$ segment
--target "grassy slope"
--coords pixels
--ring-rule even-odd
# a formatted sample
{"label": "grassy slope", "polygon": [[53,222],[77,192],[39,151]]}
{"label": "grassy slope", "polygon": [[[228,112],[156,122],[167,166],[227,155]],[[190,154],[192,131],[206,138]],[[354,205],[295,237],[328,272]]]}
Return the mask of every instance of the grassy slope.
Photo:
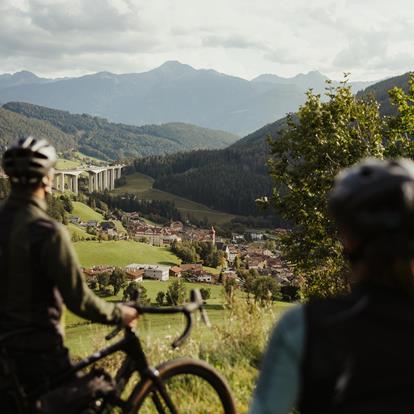
{"label": "grassy slope", "polygon": [[71,223],[70,222],[67,226],[67,228],[71,235],[77,234],[76,235],[80,238],[95,238],[95,236],[87,233],[84,229],[75,225]]}
{"label": "grassy slope", "polygon": [[[107,328],[97,324],[89,324],[83,319],[67,311],[65,315],[66,337],[66,344],[75,355],[85,355],[93,351],[97,345],[92,336],[102,339]],[[145,335],[149,335],[158,336],[167,335],[171,329],[175,332],[181,327],[184,319],[180,316],[146,315],[141,322],[140,326]],[[224,301],[222,291],[222,286],[197,283],[186,283],[187,293],[192,289],[204,287],[211,289],[211,296],[207,302],[207,306],[210,318],[213,323],[219,324],[223,317],[223,311],[222,306]],[[147,290],[147,295],[155,305],[155,297],[159,291],[166,292],[173,279],[171,279],[167,282],[144,280],[143,285]],[[116,297],[111,297],[106,299],[110,301],[122,301],[122,292]],[[90,337],[86,338],[82,334],[89,332]]]}
{"label": "grassy slope", "polygon": [[71,214],[74,216],[78,216],[84,222],[86,222],[90,220],[94,220],[99,222],[104,220],[103,216],[99,213],[96,212],[91,208],[83,203],[75,201],[73,203],[73,210]]}
{"label": "grassy slope", "polygon": [[[66,334],[66,344],[75,355],[85,356],[89,353],[94,351],[99,344],[108,328],[104,326],[96,324],[89,324],[81,318],[67,311],[65,316]],[[180,316],[166,315],[146,315],[140,320],[139,325],[140,332],[145,336],[162,337],[178,333],[183,325],[183,318]],[[211,291],[211,296],[207,301],[206,307],[210,321],[216,326],[220,326],[223,322],[225,310],[223,309],[224,303],[223,289],[221,285],[213,285],[198,283],[186,283],[187,295],[193,288],[209,288]],[[154,305],[156,296],[159,291],[167,291],[169,285],[175,279],[171,279],[167,282],[144,280],[143,285],[146,288],[148,296]],[[278,301],[276,305],[278,312],[282,312],[292,305]],[[202,329],[207,340],[214,341],[214,337],[212,333]],[[110,301],[118,301],[122,300],[122,293],[119,293],[117,297],[111,297],[106,299]]]}
{"label": "grassy slope", "polygon": [[87,267],[95,265],[104,264],[118,266],[125,266],[132,263],[148,263],[168,265],[173,265],[179,263],[179,259],[165,248],[155,247],[144,243],[140,243],[132,241],[107,241],[103,242],[93,241],[82,241],[74,244],[77,253],[80,260],[81,265]]}
{"label": "grassy slope", "polygon": [[220,224],[229,221],[236,216],[233,215],[212,210],[202,204],[162,191],[152,188],[154,180],[152,178],[140,173],[134,173],[134,174],[127,176],[127,184],[114,190],[114,193],[119,194],[127,192],[137,193],[143,199],[170,201],[174,202],[177,208],[183,213],[193,216],[198,219],[202,219],[207,216],[208,222]]}
{"label": "grassy slope", "polygon": [[80,161],[76,160],[68,160],[63,158],[59,158],[56,164],[56,168],[60,170],[65,169],[74,169],[80,166],[81,165]]}

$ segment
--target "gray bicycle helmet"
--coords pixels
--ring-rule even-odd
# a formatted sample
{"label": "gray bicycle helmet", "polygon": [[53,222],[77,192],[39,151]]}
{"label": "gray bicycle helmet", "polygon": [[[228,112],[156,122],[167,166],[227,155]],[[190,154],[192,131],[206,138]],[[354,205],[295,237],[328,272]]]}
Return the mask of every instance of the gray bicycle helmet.
{"label": "gray bicycle helmet", "polygon": [[3,155],[3,168],[6,174],[9,176],[12,183],[27,184],[33,184],[40,181],[44,176],[48,175],[50,171],[56,163],[57,159],[55,148],[48,143],[45,139],[36,139],[30,136],[20,140],[9,148]]}
{"label": "gray bicycle helmet", "polygon": [[388,160],[372,159],[364,160],[354,166],[340,172],[337,176],[328,200],[328,206],[331,213],[338,223],[345,225],[356,235],[367,240],[379,234],[400,232],[414,236],[414,162],[408,159]]}

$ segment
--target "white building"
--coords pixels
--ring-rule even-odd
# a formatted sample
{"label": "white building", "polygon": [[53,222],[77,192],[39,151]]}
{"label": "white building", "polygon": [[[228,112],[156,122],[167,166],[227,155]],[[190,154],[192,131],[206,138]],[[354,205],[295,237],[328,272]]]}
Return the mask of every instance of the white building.
{"label": "white building", "polygon": [[199,282],[210,283],[212,282],[212,276],[208,274],[204,274],[197,276],[197,279],[195,279]]}
{"label": "white building", "polygon": [[164,281],[169,280],[169,276],[170,268],[169,266],[165,266],[149,264],[134,264],[127,265],[126,269],[131,270],[144,269],[144,278]]}

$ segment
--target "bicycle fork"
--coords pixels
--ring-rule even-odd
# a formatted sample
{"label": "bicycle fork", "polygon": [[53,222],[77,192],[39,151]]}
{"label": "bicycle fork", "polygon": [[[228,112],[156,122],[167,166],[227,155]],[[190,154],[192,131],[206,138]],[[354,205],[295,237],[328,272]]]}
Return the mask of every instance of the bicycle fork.
{"label": "bicycle fork", "polygon": [[169,395],[166,390],[164,385],[161,379],[160,379],[158,370],[152,368],[148,368],[147,372],[147,376],[153,381],[154,385],[154,390],[152,394],[152,399],[156,407],[159,414],[168,414],[163,406],[162,402],[159,395],[160,394],[171,414],[178,414],[178,413]]}

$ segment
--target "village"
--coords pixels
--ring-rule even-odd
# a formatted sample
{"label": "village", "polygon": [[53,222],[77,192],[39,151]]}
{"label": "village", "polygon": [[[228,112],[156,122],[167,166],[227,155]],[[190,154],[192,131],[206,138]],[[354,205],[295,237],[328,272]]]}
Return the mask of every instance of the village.
{"label": "village", "polygon": [[[198,228],[193,225],[185,224],[180,221],[171,221],[167,224],[162,226],[154,223],[150,223],[137,212],[123,213],[121,217],[112,217],[121,219],[124,231],[120,231],[113,220],[80,222],[79,217],[73,216],[69,219],[71,223],[81,227],[86,227],[91,234],[99,235],[101,239],[128,239],[158,247],[170,248],[185,243],[207,243],[219,253],[220,265],[215,268],[205,266],[202,260],[195,262],[189,262],[182,260],[181,264],[172,266],[147,263],[136,263],[132,261],[121,269],[125,274],[128,282],[141,282],[146,279],[150,280],[167,281],[171,278],[181,278],[187,282],[194,282],[212,284],[221,284],[231,280],[236,284],[243,285],[244,281],[241,275],[243,271],[248,271],[252,274],[259,276],[270,276],[277,282],[280,287],[291,288],[295,286],[295,280],[291,265],[283,261],[281,252],[277,247],[278,236],[286,231],[282,229],[275,229],[271,231],[250,230],[243,234],[233,233],[230,238],[218,237],[213,226],[207,229]],[[91,282],[98,280],[101,275],[110,274],[115,270],[115,266],[110,266],[104,263],[97,263],[93,266],[83,269],[87,281]]]}

